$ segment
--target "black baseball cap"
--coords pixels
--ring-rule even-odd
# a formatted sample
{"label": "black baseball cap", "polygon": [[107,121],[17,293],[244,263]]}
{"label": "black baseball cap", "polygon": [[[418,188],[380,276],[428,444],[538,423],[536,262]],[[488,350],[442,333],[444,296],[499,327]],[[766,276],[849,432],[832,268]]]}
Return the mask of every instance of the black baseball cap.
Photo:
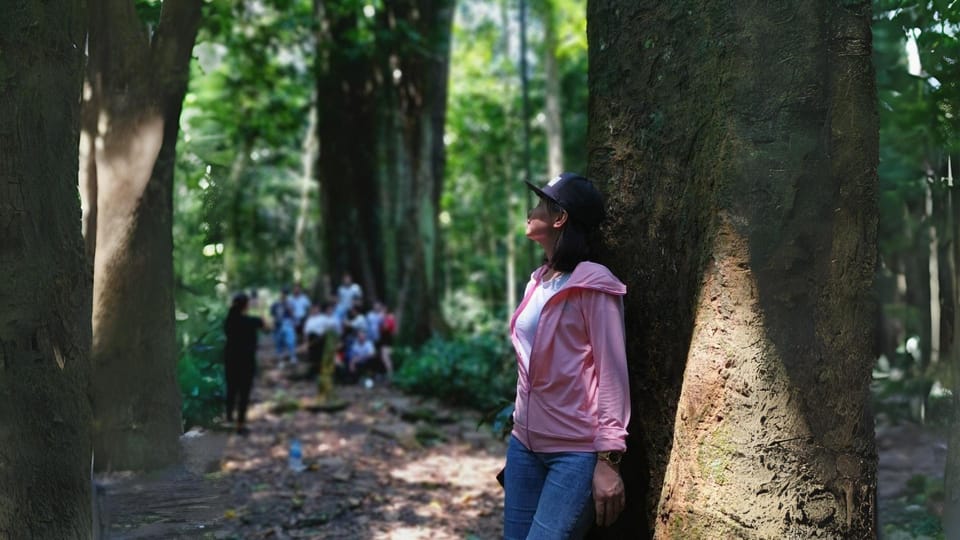
{"label": "black baseball cap", "polygon": [[549,181],[542,189],[529,182],[525,182],[529,188],[539,196],[555,203],[566,211],[572,220],[577,221],[590,228],[597,227],[605,217],[604,205],[602,196],[590,180],[583,176],[575,173],[565,172]]}

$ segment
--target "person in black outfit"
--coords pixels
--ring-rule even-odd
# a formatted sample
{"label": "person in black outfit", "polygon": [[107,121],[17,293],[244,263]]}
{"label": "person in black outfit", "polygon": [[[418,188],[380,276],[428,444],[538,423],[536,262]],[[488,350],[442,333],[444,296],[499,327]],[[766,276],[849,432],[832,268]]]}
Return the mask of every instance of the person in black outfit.
{"label": "person in black outfit", "polygon": [[224,328],[226,336],[226,343],[224,351],[226,379],[226,417],[228,422],[232,422],[235,408],[237,415],[236,433],[245,435],[250,431],[245,427],[246,414],[255,371],[258,332],[266,327],[262,318],[246,315],[249,299],[246,295],[241,293],[235,296],[225,321]]}

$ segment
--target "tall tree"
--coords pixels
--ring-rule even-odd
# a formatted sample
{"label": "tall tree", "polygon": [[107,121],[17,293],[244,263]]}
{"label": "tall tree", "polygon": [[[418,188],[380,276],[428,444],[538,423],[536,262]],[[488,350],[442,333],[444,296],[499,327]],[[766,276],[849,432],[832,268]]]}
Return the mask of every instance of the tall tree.
{"label": "tall tree", "polygon": [[439,312],[439,253],[438,216],[445,164],[443,133],[446,110],[447,84],[454,0],[387,0],[378,13],[372,5],[316,0],[326,31],[320,40],[317,84],[320,153],[317,171],[321,187],[325,243],[330,271],[336,275],[348,270],[361,282],[368,297],[382,297],[396,306],[401,336],[408,340],[423,341],[442,324]]}
{"label": "tall tree", "polygon": [[542,50],[545,87],[544,100],[545,126],[547,145],[547,176],[552,178],[564,171],[563,144],[562,103],[562,95],[559,69],[557,27],[556,15],[553,0],[538,0],[533,2],[532,6],[542,22],[544,31]]}
{"label": "tall tree", "polygon": [[589,173],[607,182],[611,218],[604,235],[610,265],[628,282],[627,317],[634,411],[627,462],[628,506],[620,531],[643,526],[656,538],[874,538],[876,453],[868,404],[875,308],[870,299],[876,251],[877,120],[871,55],[870,2],[766,2],[721,4],[698,1],[591,0],[588,5],[590,92]]}
{"label": "tall tree", "polygon": [[381,71],[376,63],[376,26],[372,16],[366,16],[357,3],[335,0],[314,0],[321,30],[317,43],[317,121],[319,153],[316,171],[319,180],[326,269],[336,281],[343,272],[350,272],[368,296],[382,296],[384,289],[384,255],[379,242],[382,196],[377,184],[377,125],[376,120],[380,87],[390,75]]}
{"label": "tall tree", "polygon": [[[173,294],[172,187],[179,118],[188,79],[191,54],[200,19],[201,0],[166,0],[161,7],[138,14],[132,1],[89,0],[89,58],[84,105],[86,162],[83,186],[86,204],[96,207],[84,213],[97,221],[85,224],[86,235],[95,235],[93,307],[93,402],[95,418],[94,449],[98,469],[152,468],[174,462],[178,457],[181,428],[179,394],[175,377],[176,353]],[[148,26],[140,16],[152,19]]]}
{"label": "tall tree", "polygon": [[85,259],[76,189],[84,31],[82,1],[54,2],[27,0],[8,3],[0,11],[0,49],[3,59],[0,80],[0,272],[5,278],[0,286],[0,389],[0,538],[91,538],[89,361],[91,280]]}

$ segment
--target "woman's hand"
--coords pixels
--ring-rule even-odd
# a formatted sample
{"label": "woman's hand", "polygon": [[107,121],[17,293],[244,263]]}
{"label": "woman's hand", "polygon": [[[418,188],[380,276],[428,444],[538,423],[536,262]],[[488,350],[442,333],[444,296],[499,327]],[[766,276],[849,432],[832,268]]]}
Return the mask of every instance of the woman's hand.
{"label": "woman's hand", "polygon": [[595,503],[596,525],[606,527],[614,523],[625,506],[625,492],[623,483],[619,473],[619,466],[598,459],[595,468],[593,479],[593,494]]}

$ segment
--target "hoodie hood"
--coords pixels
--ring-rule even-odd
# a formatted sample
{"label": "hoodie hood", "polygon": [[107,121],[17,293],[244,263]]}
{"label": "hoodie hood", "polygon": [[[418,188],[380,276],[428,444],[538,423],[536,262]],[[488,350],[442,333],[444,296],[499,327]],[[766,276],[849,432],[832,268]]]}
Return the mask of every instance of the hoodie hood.
{"label": "hoodie hood", "polygon": [[[582,288],[591,289],[617,296],[625,296],[627,287],[604,265],[588,261],[583,261],[576,266],[563,288]],[[547,271],[547,266],[542,266],[533,272],[530,278],[538,282],[542,280],[542,275]]]}

